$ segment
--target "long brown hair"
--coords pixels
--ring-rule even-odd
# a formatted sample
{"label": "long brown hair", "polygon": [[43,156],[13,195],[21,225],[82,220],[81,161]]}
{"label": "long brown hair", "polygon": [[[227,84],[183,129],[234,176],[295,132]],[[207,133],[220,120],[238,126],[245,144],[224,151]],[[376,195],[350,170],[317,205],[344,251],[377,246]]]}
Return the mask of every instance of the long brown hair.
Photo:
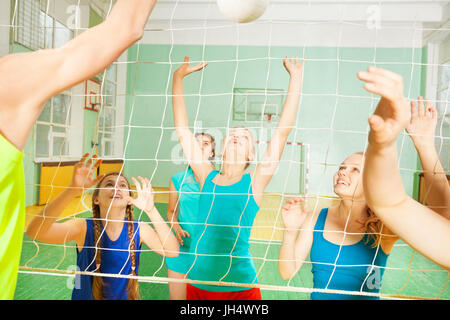
{"label": "long brown hair", "polygon": [[[127,178],[118,172],[113,172],[106,175],[97,185],[92,196],[92,206],[94,230],[94,242],[96,246],[95,251],[96,273],[100,273],[101,259],[101,253],[97,247],[97,243],[100,236],[101,229],[100,222],[100,209],[99,205],[95,204],[94,201],[98,196],[101,184],[108,176],[121,176],[126,180],[130,191],[130,197],[132,194],[130,184]],[[128,234],[130,246],[130,257],[132,269],[131,275],[136,277],[136,262],[135,251],[136,245],[134,240],[133,205],[127,205],[126,210],[126,218],[128,226]],[[93,276],[92,291],[94,300],[104,300],[103,291],[103,280],[101,276]],[[127,295],[129,300],[139,300],[139,288],[137,279],[133,278],[129,278],[128,281]]]}
{"label": "long brown hair", "polygon": [[383,229],[383,224],[382,222],[368,206],[367,208],[367,218],[364,223],[365,227],[365,232],[368,233],[368,238],[366,244],[369,244],[370,240],[372,240],[370,244],[370,248],[375,248],[379,245],[381,245],[382,235],[381,233]]}
{"label": "long brown hair", "polygon": [[[370,244],[370,248],[376,248],[381,242],[382,235],[381,232],[383,228],[383,223],[375,214],[370,208],[371,207],[367,206],[366,211],[366,219],[362,222],[365,227],[365,232],[368,233],[368,238],[366,244]],[[364,161],[365,153],[363,152],[356,152],[355,154],[362,156]],[[362,170],[361,173],[362,175]]]}

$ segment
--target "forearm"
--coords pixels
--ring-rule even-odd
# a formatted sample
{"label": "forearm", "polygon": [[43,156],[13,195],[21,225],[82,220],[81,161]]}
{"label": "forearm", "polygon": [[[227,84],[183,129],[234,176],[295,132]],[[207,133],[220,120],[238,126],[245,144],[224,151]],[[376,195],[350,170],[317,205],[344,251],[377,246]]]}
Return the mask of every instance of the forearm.
{"label": "forearm", "polygon": [[64,83],[68,88],[86,79],[93,77],[102,71],[112,63],[127,49],[134,43],[142,37],[147,20],[157,0],[118,0],[110,14],[103,23],[89,29],[69,42],[60,51],[65,58],[62,67],[60,68],[61,78],[73,77],[70,82]]}
{"label": "forearm", "polygon": [[450,269],[450,256],[448,253],[450,249],[450,221],[409,197],[408,196],[405,202],[393,207],[378,207],[372,208],[377,216],[379,217],[385,226],[409,245],[416,250],[431,260],[447,269]]}
{"label": "forearm", "polygon": [[398,165],[397,150],[395,143],[386,147],[375,147],[370,142],[365,157],[365,163],[363,173],[363,184],[367,203],[371,208],[378,207],[389,207],[395,206],[405,201],[407,197],[407,195],[404,189]]}
{"label": "forearm", "polygon": [[298,76],[293,76],[290,80],[289,88],[287,96],[281,115],[280,119],[268,145],[266,151],[257,168],[257,172],[261,174],[263,177],[261,185],[267,185],[277,168],[286,144],[286,142],[295,122],[297,113],[300,95],[301,83],[301,78]]}
{"label": "forearm", "polygon": [[178,218],[177,210],[175,209],[168,209],[167,214],[167,218],[170,224],[172,225],[177,224],[179,223]]}
{"label": "forearm", "polygon": [[427,205],[433,210],[444,216],[448,219],[450,219],[450,189],[447,178],[432,140],[427,143],[414,143],[419,156],[424,174],[425,190],[425,198]]}
{"label": "forearm", "polygon": [[172,256],[176,255],[179,249],[179,245],[177,239],[171,231],[171,229],[166,222],[161,216],[155,206],[150,212],[146,212],[152,224],[154,229],[160,240],[162,248],[165,252],[164,255]]}
{"label": "forearm", "polygon": [[175,71],[173,78],[172,91],[173,96],[172,97],[173,108],[174,124],[177,130],[189,130],[188,116],[187,114],[184,96],[183,83],[183,77],[179,76]]}
{"label": "forearm", "polygon": [[34,217],[27,228],[26,232],[27,236],[35,239],[40,234],[45,234],[49,228],[53,225],[60,216],[64,210],[70,204],[72,200],[80,194],[78,190],[67,188],[44,208],[42,211],[40,211],[36,217]]}
{"label": "forearm", "polygon": [[287,137],[290,133],[295,122],[300,98],[301,91],[302,81],[301,75],[291,75],[290,79],[287,96],[284,105],[277,127],[277,131],[283,136]]}
{"label": "forearm", "polygon": [[292,278],[297,270],[298,270],[298,266],[296,265],[295,252],[295,247],[296,239],[298,235],[297,231],[284,230],[282,243],[279,254],[278,267],[281,277],[285,280]]}

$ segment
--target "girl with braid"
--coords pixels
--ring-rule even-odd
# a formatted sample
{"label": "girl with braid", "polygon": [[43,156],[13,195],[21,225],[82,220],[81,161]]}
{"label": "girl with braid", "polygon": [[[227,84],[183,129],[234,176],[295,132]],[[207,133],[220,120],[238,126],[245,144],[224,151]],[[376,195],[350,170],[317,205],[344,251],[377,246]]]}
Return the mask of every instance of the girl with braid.
{"label": "girl with braid", "polygon": [[[137,197],[133,199],[130,185],[127,179],[119,173],[111,173],[93,178],[93,174],[101,163],[95,156],[88,159],[88,153],[75,166],[71,184],[56,198],[45,207],[31,222],[27,229],[27,236],[39,241],[51,243],[63,243],[75,241],[77,250],[77,266],[81,272],[91,272],[105,274],[115,274],[136,276],[138,272],[141,245],[143,241],[152,251],[164,256],[177,257],[179,248],[178,242],[167,224],[160,215],[154,204],[153,191],[148,179],[139,177],[140,182],[133,178],[137,193]],[[125,277],[108,277],[94,276],[87,274],[77,274],[71,299],[78,300],[128,300],[134,300],[139,299],[139,292],[137,280]],[[89,189],[96,184],[92,197],[93,219],[72,219],[59,223],[55,223],[63,211],[75,197],[80,196],[83,190]],[[149,218],[154,228],[142,221],[134,221],[133,214],[133,205],[145,212]]]}

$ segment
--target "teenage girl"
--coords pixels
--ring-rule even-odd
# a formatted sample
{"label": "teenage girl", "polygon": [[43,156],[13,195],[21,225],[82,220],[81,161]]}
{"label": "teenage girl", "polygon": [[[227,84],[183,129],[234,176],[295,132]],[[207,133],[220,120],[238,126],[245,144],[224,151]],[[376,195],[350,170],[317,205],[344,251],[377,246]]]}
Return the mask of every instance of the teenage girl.
{"label": "teenage girl", "polygon": [[[334,191],[340,198],[339,204],[330,208],[324,208],[319,211],[308,212],[302,198],[298,198],[287,201],[282,211],[283,222],[285,227],[282,244],[279,255],[279,272],[283,279],[289,279],[295,275],[309,256],[312,264],[313,281],[315,289],[329,289],[358,292],[378,293],[381,287],[381,283],[388,257],[397,239],[381,222],[367,204],[365,200],[362,181],[363,163],[363,153],[356,153],[346,158],[340,165],[334,176]],[[311,299],[315,300],[348,299],[377,299],[377,297],[361,295],[325,293],[316,291],[311,294]]]}
{"label": "teenage girl", "polygon": [[[178,252],[178,242],[167,224],[160,215],[154,204],[153,197],[153,191],[148,179],[139,177],[140,182],[133,178],[137,193],[137,197],[133,199],[130,184],[124,176],[118,173],[111,173],[93,178],[93,173],[102,161],[95,161],[96,156],[89,159],[87,154],[75,166],[71,184],[56,198],[47,205],[31,222],[27,229],[27,236],[39,241],[50,243],[66,243],[72,241],[76,242],[77,260],[78,271],[87,272],[137,276],[139,267],[141,245],[143,241],[150,249],[163,256],[176,256]],[[121,277],[106,277],[76,274],[75,285],[71,299],[78,300],[104,299],[111,300],[132,300],[139,299],[138,279]],[[92,207],[93,217],[88,219],[72,219],[60,223],[56,222],[60,215],[75,197],[80,196],[83,190],[88,189],[96,184],[92,197]],[[133,220],[133,205],[145,212],[155,228],[144,222]]]}
{"label": "teenage girl", "polygon": [[[185,170],[180,172],[172,176],[169,188],[169,199],[167,215],[168,219],[171,223],[172,228],[175,233],[180,245],[180,253],[177,258],[165,258],[168,269],[168,274],[169,278],[182,279],[187,279],[186,273],[191,267],[195,257],[190,253],[191,243],[191,238],[194,234],[195,225],[191,223],[197,220],[200,194],[200,186],[190,166]],[[206,133],[197,133],[196,138],[203,155],[203,159],[211,161],[215,156],[215,141],[213,137]],[[170,299],[175,300],[186,300],[186,283],[182,282],[169,282]]]}
{"label": "teenage girl", "polygon": [[[294,59],[284,58],[283,63],[290,76],[289,88],[280,119],[265,153],[262,159],[250,173],[244,172],[255,158],[255,143],[252,135],[247,128],[237,127],[230,130],[224,141],[222,152],[223,165],[220,171],[215,170],[212,164],[203,158],[201,150],[189,128],[183,92],[183,77],[206,67],[207,63],[200,63],[192,67],[187,56],[184,62],[173,74],[173,106],[175,127],[184,153],[200,185],[201,194],[198,215],[198,226],[191,244],[192,252],[195,257],[193,266],[187,273],[189,279],[198,281],[231,282],[249,285],[257,283],[256,270],[249,249],[249,238],[252,225],[261,204],[264,190],[277,168],[286,142],[296,118],[302,84],[303,64]],[[245,286],[211,285],[193,282],[187,285],[187,299],[261,299],[260,289]]]}

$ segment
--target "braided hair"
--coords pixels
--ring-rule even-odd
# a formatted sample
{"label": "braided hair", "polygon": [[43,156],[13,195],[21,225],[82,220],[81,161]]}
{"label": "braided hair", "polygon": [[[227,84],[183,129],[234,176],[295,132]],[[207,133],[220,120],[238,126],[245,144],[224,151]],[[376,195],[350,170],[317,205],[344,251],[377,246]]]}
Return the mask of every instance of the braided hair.
{"label": "braided hair", "polygon": [[[98,196],[102,182],[109,176],[122,176],[127,182],[129,191],[130,189],[130,183],[123,175],[118,172],[113,172],[106,175],[97,185],[93,193],[92,200],[92,205],[94,232],[94,242],[97,243],[100,237],[101,230],[100,221],[100,209],[99,205],[95,204],[94,201]],[[128,226],[128,236],[130,245],[131,275],[136,277],[136,259],[135,254],[136,246],[134,236],[133,209],[133,205],[127,205],[126,210],[126,218]],[[103,280],[101,276],[93,276],[92,291],[94,300],[104,300],[103,291]],[[138,281],[134,278],[128,279],[127,295],[129,300],[139,300],[139,292]],[[101,254],[96,246],[95,251],[95,260],[96,266],[95,273],[100,273],[101,259]],[[132,194],[130,190],[130,197]]]}

